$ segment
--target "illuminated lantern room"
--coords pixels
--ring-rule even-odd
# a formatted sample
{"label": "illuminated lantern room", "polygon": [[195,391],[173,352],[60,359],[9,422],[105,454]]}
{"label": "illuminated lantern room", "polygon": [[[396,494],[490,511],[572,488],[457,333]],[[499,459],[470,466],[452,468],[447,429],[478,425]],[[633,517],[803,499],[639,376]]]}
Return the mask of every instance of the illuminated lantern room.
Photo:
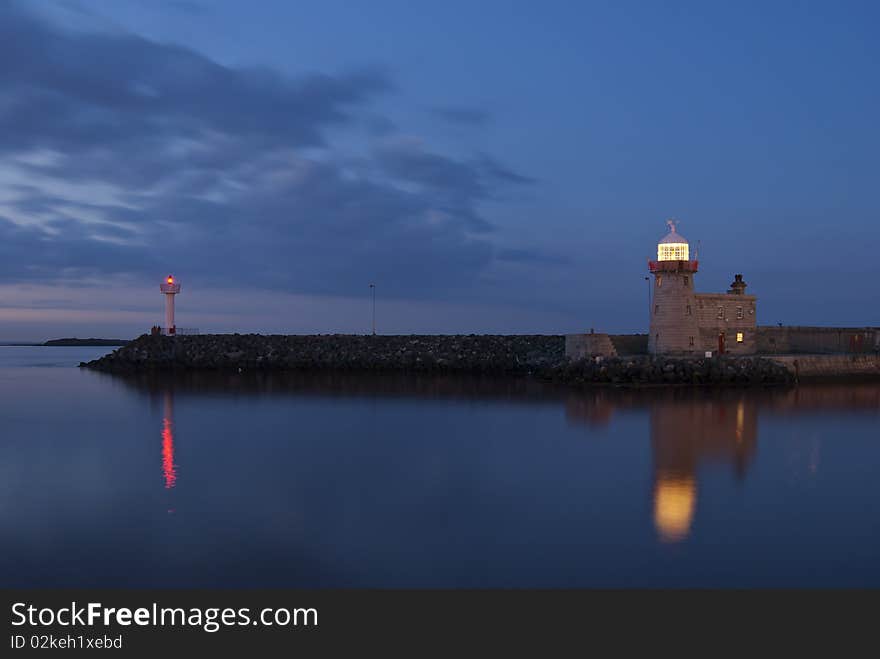
{"label": "illuminated lantern room", "polygon": [[669,233],[660,240],[657,247],[657,257],[658,261],[689,261],[689,244],[686,239],[677,232],[676,227],[677,221],[668,219]]}

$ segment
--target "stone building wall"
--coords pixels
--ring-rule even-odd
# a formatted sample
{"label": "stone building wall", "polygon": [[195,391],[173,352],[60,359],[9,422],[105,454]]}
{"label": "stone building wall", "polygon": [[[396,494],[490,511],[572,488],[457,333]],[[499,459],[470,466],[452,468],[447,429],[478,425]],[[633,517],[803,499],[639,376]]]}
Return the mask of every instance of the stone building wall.
{"label": "stone building wall", "polygon": [[[724,352],[731,354],[753,354],[757,351],[756,296],[732,293],[700,293],[696,295],[698,321],[700,330],[699,341],[700,351],[719,351],[719,335],[723,335]],[[738,341],[738,334],[742,334],[742,341]]]}
{"label": "stone building wall", "polygon": [[617,352],[613,343],[609,335],[602,333],[591,333],[587,334],[578,334],[566,335],[565,340],[565,357],[576,360],[599,356],[606,357],[610,357],[617,356]]}
{"label": "stone building wall", "polygon": [[648,354],[648,334],[630,334],[628,335],[610,335],[611,340],[618,355],[641,355]]}
{"label": "stone building wall", "polygon": [[653,286],[653,304],[649,336],[649,352],[653,354],[699,354],[698,340],[699,335],[697,315],[696,298],[694,291],[694,272],[684,271],[665,271],[655,274]]}
{"label": "stone building wall", "polygon": [[852,327],[848,328],[830,327],[782,326],[762,326],[757,328],[757,352],[765,354],[784,354],[788,353],[813,354],[873,353],[880,351],[880,327]]}
{"label": "stone building wall", "polygon": [[875,379],[880,377],[880,355],[860,354],[842,354],[834,355],[824,354],[822,355],[777,355],[768,358],[777,363],[784,366],[800,380],[814,380],[850,378],[868,378]]}

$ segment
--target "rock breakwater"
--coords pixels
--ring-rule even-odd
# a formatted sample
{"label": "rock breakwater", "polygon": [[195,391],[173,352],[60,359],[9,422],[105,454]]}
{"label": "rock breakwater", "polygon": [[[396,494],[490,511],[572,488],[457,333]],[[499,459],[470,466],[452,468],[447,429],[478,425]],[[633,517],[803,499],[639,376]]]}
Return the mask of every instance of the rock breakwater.
{"label": "rock breakwater", "polygon": [[102,371],[124,373],[159,371],[214,370],[236,370],[363,371],[425,373],[457,373],[531,376],[541,380],[579,385],[594,384],[627,385],[676,384],[776,384],[792,382],[793,377],[788,369],[770,360],[758,357],[683,359],[642,355],[595,360],[569,361],[564,354],[564,337],[559,335],[254,335],[193,335],[172,337],[145,335],[102,358],[80,365]]}

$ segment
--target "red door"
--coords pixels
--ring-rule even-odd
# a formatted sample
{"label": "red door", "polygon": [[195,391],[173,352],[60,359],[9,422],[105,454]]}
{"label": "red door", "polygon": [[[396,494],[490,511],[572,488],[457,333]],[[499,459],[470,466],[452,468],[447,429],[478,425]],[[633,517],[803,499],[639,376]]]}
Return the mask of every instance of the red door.
{"label": "red door", "polygon": [[725,350],[725,336],[723,332],[718,335],[718,354],[724,354]]}

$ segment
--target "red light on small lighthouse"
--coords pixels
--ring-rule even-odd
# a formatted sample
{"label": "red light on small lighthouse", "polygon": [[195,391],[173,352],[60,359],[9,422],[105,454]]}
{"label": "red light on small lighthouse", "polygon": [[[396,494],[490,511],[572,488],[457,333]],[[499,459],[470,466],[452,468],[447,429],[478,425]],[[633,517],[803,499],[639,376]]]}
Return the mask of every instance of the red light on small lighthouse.
{"label": "red light on small lighthouse", "polygon": [[175,281],[174,276],[169,274],[163,283],[160,284],[160,291],[164,294],[166,299],[165,310],[166,321],[164,333],[171,335],[175,334],[174,311],[174,298],[180,291],[181,285]]}

